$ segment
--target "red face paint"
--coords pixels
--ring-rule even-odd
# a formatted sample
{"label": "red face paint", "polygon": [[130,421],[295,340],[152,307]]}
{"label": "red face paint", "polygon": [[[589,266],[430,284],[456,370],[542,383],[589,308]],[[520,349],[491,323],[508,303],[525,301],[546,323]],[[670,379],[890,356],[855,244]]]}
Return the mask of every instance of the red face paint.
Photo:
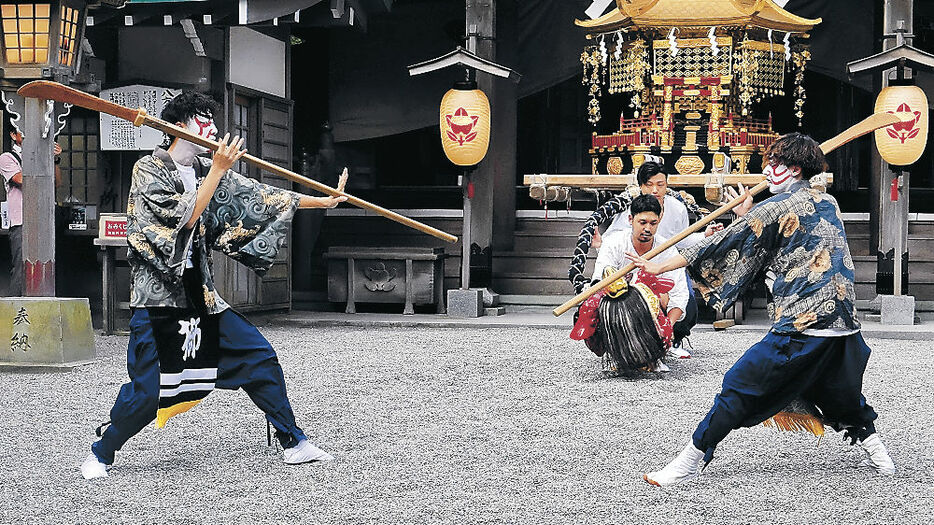
{"label": "red face paint", "polygon": [[774,165],[770,163],[765,172],[771,185],[779,186],[795,174],[793,171],[783,164]]}
{"label": "red face paint", "polygon": [[196,116],[192,119],[197,129],[197,134],[202,137],[211,140],[215,138],[217,133],[217,129],[212,119],[200,116]]}

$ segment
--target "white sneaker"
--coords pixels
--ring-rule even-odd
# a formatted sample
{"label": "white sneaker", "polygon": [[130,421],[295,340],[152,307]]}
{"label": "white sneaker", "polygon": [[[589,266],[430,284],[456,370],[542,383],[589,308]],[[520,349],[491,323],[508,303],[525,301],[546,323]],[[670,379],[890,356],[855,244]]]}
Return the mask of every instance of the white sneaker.
{"label": "white sneaker", "polygon": [[661,373],[665,373],[670,372],[670,367],[663,362],[659,358],[650,370],[653,372]]}
{"label": "white sneaker", "polygon": [[686,350],[680,346],[677,347],[673,346],[667,351],[666,357],[676,359],[688,359],[693,356]]}
{"label": "white sneaker", "polygon": [[109,466],[99,461],[96,455],[92,452],[84,461],[81,466],[81,472],[83,477],[88,480],[97,478],[106,477],[108,476],[107,469],[108,471]]}
{"label": "white sneaker", "polygon": [[693,446],[693,443],[689,443],[687,447],[671,462],[661,470],[643,475],[643,479],[650,484],[657,486],[668,486],[683,482],[697,477],[700,473],[699,463],[704,459],[704,453]]}
{"label": "white sneaker", "polygon": [[860,446],[867,452],[869,457],[860,464],[860,466],[874,469],[878,473],[884,475],[893,475],[897,472],[893,461],[889,455],[886,448],[876,433],[873,433],[865,439],[860,442]]}
{"label": "white sneaker", "polygon": [[286,464],[301,464],[316,461],[326,462],[334,460],[333,456],[315,446],[307,440],[302,440],[294,447],[284,449],[283,454],[284,460]]}

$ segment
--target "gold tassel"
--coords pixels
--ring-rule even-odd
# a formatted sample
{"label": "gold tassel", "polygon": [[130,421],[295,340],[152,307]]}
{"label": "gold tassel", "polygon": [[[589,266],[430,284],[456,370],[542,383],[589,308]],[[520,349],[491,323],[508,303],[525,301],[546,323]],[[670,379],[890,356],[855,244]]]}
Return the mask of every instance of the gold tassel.
{"label": "gold tassel", "polygon": [[818,437],[824,436],[824,426],[822,420],[812,415],[789,412],[780,412],[761,423],[766,427],[775,428],[780,431],[799,431],[808,432]]}
{"label": "gold tassel", "polygon": [[185,412],[191,409],[202,401],[200,400],[196,400],[179,403],[166,408],[161,408],[157,410],[156,428],[164,428],[168,420],[169,419],[174,416]]}

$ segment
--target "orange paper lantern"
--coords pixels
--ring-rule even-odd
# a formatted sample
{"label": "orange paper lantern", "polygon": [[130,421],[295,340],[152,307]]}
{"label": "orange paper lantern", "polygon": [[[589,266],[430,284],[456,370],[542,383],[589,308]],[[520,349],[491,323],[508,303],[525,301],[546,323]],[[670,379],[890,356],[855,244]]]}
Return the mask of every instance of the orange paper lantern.
{"label": "orange paper lantern", "polygon": [[442,97],[440,109],[440,129],[443,148],[448,159],[457,166],[472,166],[478,164],[487,154],[490,136],[490,120],[491,114],[489,101],[484,92],[476,88],[476,83],[459,82]]}
{"label": "orange paper lantern", "polygon": [[883,89],[877,97],[874,112],[906,112],[915,115],[913,120],[897,123],[875,131],[875,141],[880,154],[887,163],[897,166],[910,165],[919,159],[926,146],[928,131],[928,102],[923,90],[915,86],[890,86]]}

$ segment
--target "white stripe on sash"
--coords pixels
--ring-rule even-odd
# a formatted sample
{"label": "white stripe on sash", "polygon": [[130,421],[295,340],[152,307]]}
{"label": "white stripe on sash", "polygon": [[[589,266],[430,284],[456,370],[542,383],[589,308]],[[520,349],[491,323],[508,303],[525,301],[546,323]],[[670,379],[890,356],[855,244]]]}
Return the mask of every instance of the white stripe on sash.
{"label": "white stripe on sash", "polygon": [[216,380],[217,376],[217,368],[199,368],[197,369],[186,369],[179,373],[160,373],[160,385],[177,385],[186,380]]}
{"label": "white stripe on sash", "polygon": [[173,397],[183,392],[196,391],[204,391],[209,392],[213,390],[215,385],[213,381],[208,383],[193,383],[183,384],[174,388],[168,389],[164,388],[160,389],[160,398],[166,398]]}

